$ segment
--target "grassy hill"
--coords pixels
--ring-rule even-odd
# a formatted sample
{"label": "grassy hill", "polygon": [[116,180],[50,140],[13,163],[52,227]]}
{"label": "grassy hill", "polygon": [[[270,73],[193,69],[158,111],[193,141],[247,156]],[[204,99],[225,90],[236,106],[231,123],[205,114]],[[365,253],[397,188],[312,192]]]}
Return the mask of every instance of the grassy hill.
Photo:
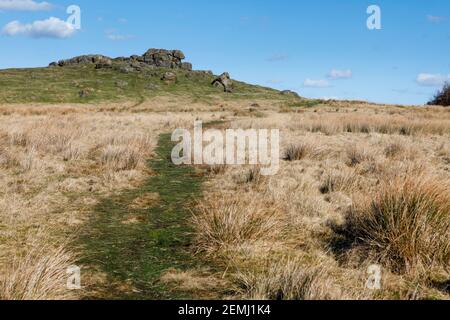
{"label": "grassy hill", "polygon": [[[130,72],[126,73],[112,68],[97,69],[91,64],[81,64],[73,66],[24,69],[14,69],[0,70],[0,103],[92,103],[104,101],[117,101],[133,99],[137,101],[165,94],[182,95],[188,95],[206,100],[211,96],[221,95],[233,99],[258,97],[259,98],[281,98],[278,90],[247,84],[242,82],[234,81],[234,94],[225,94],[221,88],[217,88],[211,85],[214,76],[206,72],[159,68],[148,70]],[[161,79],[162,75],[168,71],[176,73],[178,78],[177,83],[170,85],[165,84]]]}

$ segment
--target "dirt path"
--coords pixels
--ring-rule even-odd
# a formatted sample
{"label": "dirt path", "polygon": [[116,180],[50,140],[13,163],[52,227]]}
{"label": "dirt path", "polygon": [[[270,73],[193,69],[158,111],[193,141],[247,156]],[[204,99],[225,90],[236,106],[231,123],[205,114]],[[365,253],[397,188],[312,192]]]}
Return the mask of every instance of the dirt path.
{"label": "dirt path", "polygon": [[155,174],[151,177],[139,188],[126,191],[115,197],[102,200],[94,210],[90,224],[81,236],[81,242],[87,255],[80,261],[81,265],[95,267],[96,271],[106,276],[106,281],[88,288],[87,299],[190,299],[200,298],[180,291],[176,288],[162,284],[160,280],[161,273],[170,268],[185,270],[200,267],[201,263],[188,251],[191,244],[190,230],[187,220],[189,212],[185,206],[201,194],[202,175],[196,174],[194,167],[173,165],[169,157],[173,146],[168,133],[160,136],[155,158],[149,161],[149,166]]}

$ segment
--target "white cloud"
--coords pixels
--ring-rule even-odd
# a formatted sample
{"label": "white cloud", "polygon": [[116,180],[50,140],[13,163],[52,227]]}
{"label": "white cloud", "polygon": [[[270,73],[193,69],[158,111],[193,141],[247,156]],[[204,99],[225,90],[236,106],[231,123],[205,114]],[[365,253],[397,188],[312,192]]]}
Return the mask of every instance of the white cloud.
{"label": "white cloud", "polygon": [[46,2],[36,2],[32,0],[0,0],[0,10],[25,11],[32,11],[49,10],[53,7],[50,3]]}
{"label": "white cloud", "polygon": [[67,38],[71,36],[76,32],[75,28],[71,24],[59,19],[54,17],[50,17],[49,19],[43,20],[39,20],[29,24],[23,24],[18,21],[13,21],[9,23],[3,28],[2,33],[9,36],[25,35],[34,38]]}
{"label": "white cloud", "polygon": [[329,72],[328,77],[329,78],[333,80],[342,79],[347,79],[352,78],[353,75],[352,70],[348,69],[349,70],[343,70],[333,69]]}
{"label": "white cloud", "polygon": [[305,80],[303,84],[304,87],[319,88],[326,88],[331,86],[327,80],[317,80],[309,79],[309,78]]}
{"label": "white cloud", "polygon": [[450,80],[450,73],[449,75],[433,74],[422,73],[417,76],[416,80],[419,85],[424,86],[440,86],[444,85],[445,82]]}
{"label": "white cloud", "polygon": [[434,23],[440,23],[446,20],[447,20],[447,18],[443,16],[438,16],[428,15],[427,18],[428,21]]}

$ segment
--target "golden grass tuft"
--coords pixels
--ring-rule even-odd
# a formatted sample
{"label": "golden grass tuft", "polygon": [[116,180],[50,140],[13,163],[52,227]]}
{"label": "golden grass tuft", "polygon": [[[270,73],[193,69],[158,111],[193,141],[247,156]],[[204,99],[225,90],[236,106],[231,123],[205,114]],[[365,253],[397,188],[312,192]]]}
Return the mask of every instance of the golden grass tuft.
{"label": "golden grass tuft", "polygon": [[195,229],[196,241],[196,246],[198,250],[210,255],[216,255],[221,251],[225,251],[236,246],[246,243],[263,239],[273,239],[280,234],[282,228],[281,225],[282,216],[278,208],[271,203],[264,203],[260,201],[252,199],[237,199],[231,196],[223,196],[212,201],[204,201],[198,204],[196,212],[193,214],[192,223]]}
{"label": "golden grass tuft", "polygon": [[346,157],[347,155],[346,163],[348,166],[353,167],[367,161],[367,162],[374,161],[374,156],[367,150],[359,147],[355,145],[351,145],[353,146],[348,147],[346,151]]}
{"label": "golden grass tuft", "polygon": [[425,176],[409,176],[384,182],[379,188],[378,193],[364,203],[360,203],[352,207],[346,219],[343,229],[345,233],[353,242],[353,246],[362,248],[393,271],[399,273],[413,273],[417,271],[424,271],[435,266],[447,267],[450,260],[450,190],[448,182]]}
{"label": "golden grass tuft", "polygon": [[298,161],[303,159],[310,153],[312,148],[309,144],[304,143],[302,144],[290,145],[285,151],[283,156],[283,160],[288,161]]}
{"label": "golden grass tuft", "polygon": [[244,295],[247,299],[256,300],[322,300],[339,299],[340,295],[340,291],[335,286],[332,279],[327,274],[327,269],[325,265],[318,262],[316,266],[305,267],[303,263],[297,259],[283,258],[282,260],[269,262],[263,269],[257,272],[252,271],[248,272],[241,272],[237,274],[237,282],[243,290]]}
{"label": "golden grass tuft", "polygon": [[77,293],[67,288],[67,268],[73,264],[74,258],[72,254],[67,251],[64,245],[56,248],[52,247],[44,240],[37,239],[24,253],[16,252],[9,260],[8,267],[4,270],[0,276],[0,300],[64,300],[77,298]]}

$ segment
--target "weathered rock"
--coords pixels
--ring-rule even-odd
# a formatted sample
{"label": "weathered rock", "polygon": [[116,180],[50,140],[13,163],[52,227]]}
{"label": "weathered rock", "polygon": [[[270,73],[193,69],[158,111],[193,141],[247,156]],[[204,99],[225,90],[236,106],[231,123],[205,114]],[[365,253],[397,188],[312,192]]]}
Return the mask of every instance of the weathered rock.
{"label": "weathered rock", "polygon": [[193,65],[187,62],[181,62],[186,58],[183,52],[179,50],[149,49],[143,56],[133,55],[129,58],[121,57],[113,59],[100,55],[84,55],[65,60],[61,60],[57,62],[52,62],[49,66],[53,67],[58,66],[63,67],[81,64],[94,64],[97,69],[108,68],[112,67],[116,68],[128,66],[139,71],[149,67],[158,67],[176,69],[181,69],[191,71]]}
{"label": "weathered rock", "polygon": [[183,52],[179,50],[174,50],[173,49],[172,54],[176,59],[180,60],[180,61],[185,59],[185,56]]}
{"label": "weathered rock", "polygon": [[186,62],[182,62],[181,65],[181,69],[189,71],[192,71],[193,67],[191,63]]}
{"label": "weathered rock", "polygon": [[145,84],[145,89],[150,90],[156,90],[160,88],[160,86],[156,84],[150,83],[146,85]]}
{"label": "weathered rock", "polygon": [[134,69],[131,67],[127,65],[119,67],[119,72],[124,73],[130,73],[134,72]]}
{"label": "weathered rock", "polygon": [[191,71],[186,73],[185,75],[187,78],[191,78],[204,79],[208,80],[214,77],[212,71],[194,70]]}
{"label": "weathered rock", "polygon": [[101,57],[97,60],[96,65],[96,69],[109,68],[113,67],[112,66],[112,60],[109,58],[105,57]]}
{"label": "weathered rock", "polygon": [[119,88],[123,88],[122,89],[128,86],[128,82],[121,80],[119,80],[115,82],[115,86]]}
{"label": "weathered rock", "polygon": [[217,78],[211,84],[217,87],[221,87],[225,90],[223,91],[226,92],[231,93],[233,90],[233,83],[228,72],[225,72]]}
{"label": "weathered rock", "polygon": [[91,64],[108,63],[112,60],[108,57],[100,55],[81,55],[83,56],[79,56],[69,59],[65,60],[61,60],[56,63],[57,62],[52,62],[50,65],[54,66],[56,64],[61,67],[74,65],[81,64]]}
{"label": "weathered rock", "polygon": [[293,91],[289,90],[283,90],[285,91],[281,91],[280,94],[283,95],[299,98],[300,98],[299,94]]}
{"label": "weathered rock", "polygon": [[173,51],[162,49],[150,49],[143,55],[143,59],[145,63],[153,65],[160,67],[169,68],[181,68],[182,60],[186,58],[181,51],[177,50],[171,50]]}
{"label": "weathered rock", "polygon": [[85,98],[90,96],[92,92],[92,90],[90,89],[81,89],[83,90],[79,91],[79,97],[81,98]]}
{"label": "weathered rock", "polygon": [[161,79],[163,81],[167,84],[173,84],[177,82],[177,75],[173,72],[165,72]]}

